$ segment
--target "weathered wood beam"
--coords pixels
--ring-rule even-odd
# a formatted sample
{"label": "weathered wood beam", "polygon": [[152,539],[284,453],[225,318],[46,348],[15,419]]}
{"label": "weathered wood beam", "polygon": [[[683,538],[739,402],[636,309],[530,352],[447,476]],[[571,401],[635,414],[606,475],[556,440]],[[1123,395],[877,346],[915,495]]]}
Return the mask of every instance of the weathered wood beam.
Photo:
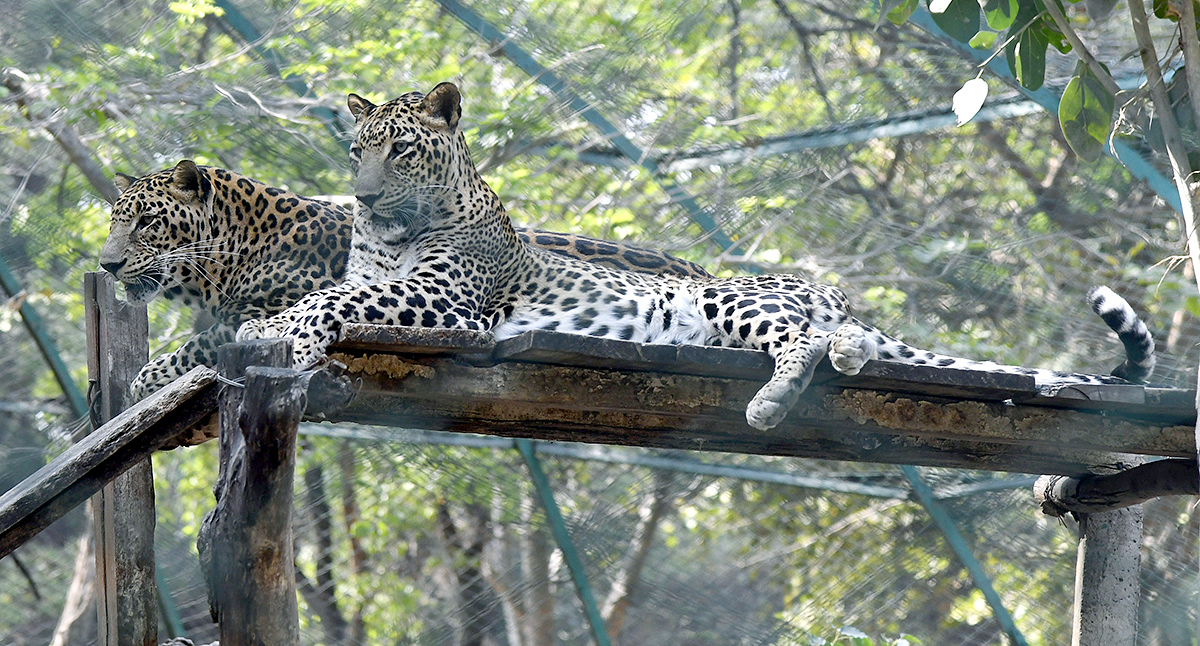
{"label": "weathered wood beam", "polygon": [[[94,555],[96,560],[96,605],[98,616],[98,642],[100,646],[145,646],[157,643],[159,597],[155,573],[154,538],[156,521],[152,465],[147,455],[105,486],[92,498]],[[145,306],[132,304],[117,299],[114,278],[106,272],[88,272],[84,282],[84,299],[88,333],[88,370],[95,397],[92,424],[98,426],[109,421],[130,405],[128,387],[138,371],[148,361],[148,320]]]}
{"label": "weathered wood beam", "polygon": [[214,490],[218,505],[204,518],[197,543],[202,569],[208,589],[210,609],[220,628],[220,643],[226,646],[254,646],[265,644],[292,646],[298,643],[299,628],[292,537],[292,503],[297,430],[304,407],[306,381],[299,371],[281,368],[249,366],[266,360],[279,365],[290,365],[291,341],[275,339],[222,346],[219,351],[223,376],[245,373],[245,388],[228,388],[222,396],[220,415],[220,459],[218,480]]}
{"label": "weathered wood beam", "polygon": [[95,493],[104,485],[139,460],[150,455],[179,433],[190,428],[216,408],[218,390],[216,373],[209,368],[198,367],[160,391],[125,410],[100,428],[73,445],[46,465],[0,497],[0,557],[4,556]]}
{"label": "weathered wood beam", "polygon": [[[540,332],[495,344],[489,354],[483,341],[467,350],[445,344],[444,356],[396,355],[389,348],[407,343],[405,328],[376,328],[369,343],[348,330],[351,344],[335,346],[335,359],[350,366],[347,375],[360,384],[358,395],[345,409],[327,413],[330,420],[543,439],[1026,472],[1077,475],[1099,465],[1133,463],[1132,453],[1184,458],[1194,450],[1190,392],[1132,386],[1070,388],[1050,396],[1038,392],[1028,377],[871,361],[858,377],[844,377],[822,367],[807,393],[779,427],[762,433],[745,425],[744,407],[769,374],[770,360],[756,351],[686,346],[649,346],[609,340]],[[437,336],[436,330],[421,330],[423,337]]]}
{"label": "weathered wood beam", "polygon": [[1035,499],[1045,514],[1060,517],[1069,512],[1082,513],[1094,513],[1128,507],[1159,497],[1171,495],[1200,495],[1200,481],[1197,477],[1197,460],[1169,459],[1146,463],[1114,474],[1096,475],[1084,475],[1079,477],[1057,476],[1040,476],[1034,485]]}

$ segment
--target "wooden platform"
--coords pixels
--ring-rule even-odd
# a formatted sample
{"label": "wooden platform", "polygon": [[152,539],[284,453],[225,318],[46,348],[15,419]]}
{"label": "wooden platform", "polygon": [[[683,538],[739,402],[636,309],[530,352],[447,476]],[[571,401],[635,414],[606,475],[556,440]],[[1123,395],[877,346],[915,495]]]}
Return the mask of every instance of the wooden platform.
{"label": "wooden platform", "polygon": [[359,392],[348,406],[327,416],[330,420],[541,439],[1055,474],[1078,475],[1096,467],[1128,463],[1131,455],[1194,457],[1195,392],[1130,385],[1070,387],[1052,395],[1037,392],[1031,377],[878,362],[869,363],[858,377],[843,377],[825,363],[807,392],[781,425],[765,433],[746,425],[744,406],[771,373],[772,360],[759,351],[687,346],[649,345],[539,331],[494,344],[488,335],[469,331],[350,325],[344,341],[333,348],[335,358],[346,364]]}

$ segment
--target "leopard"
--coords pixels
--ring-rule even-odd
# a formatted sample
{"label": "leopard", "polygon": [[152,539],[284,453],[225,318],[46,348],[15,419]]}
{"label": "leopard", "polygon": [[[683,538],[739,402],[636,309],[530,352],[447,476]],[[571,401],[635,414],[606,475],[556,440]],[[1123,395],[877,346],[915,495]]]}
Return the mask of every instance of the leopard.
{"label": "leopard", "polygon": [[[137,373],[128,390],[132,400],[141,400],[198,365],[215,366],[217,347],[234,341],[237,326],[248,320],[274,315],[299,301],[306,294],[341,284],[345,276],[351,237],[352,210],[331,201],[306,197],[223,168],[199,165],[187,158],[172,167],[137,177],[119,173],[113,178],[120,194],[112,207],[109,234],[99,254],[99,265],[123,284],[127,301],[143,304],[161,296],[210,315],[216,322],[191,337],[178,350],[157,355]],[[614,269],[685,276],[709,276],[704,267],[670,254],[627,243],[606,241],[582,235],[534,229],[515,229],[522,243]]]}
{"label": "leopard", "polygon": [[1153,337],[1125,300],[1105,286],[1088,294],[1093,308],[1116,332],[1126,349],[1126,360],[1113,375],[1084,375],[970,360],[915,348],[854,317],[846,294],[840,288],[789,274],[720,277],[641,274],[587,263],[521,241],[499,197],[476,170],[460,125],[462,95],[455,84],[446,82],[425,93],[413,91],[380,105],[351,93],[346,102],[355,120],[355,139],[349,151],[355,197],[351,251],[347,263],[347,280],[340,286],[312,293],[278,315],[241,324],[238,340],[278,337],[292,338],[294,368],[305,369],[318,364],[347,323],[456,328],[489,331],[498,342],[535,329],[636,342],[717,346],[763,350],[774,360],[772,375],[745,405],[746,424],[763,432],[779,425],[809,385],[818,362],[827,357],[837,372],[854,377],[872,360],[1033,375],[1039,389],[1079,383],[1123,383],[1147,378],[1155,363]]}

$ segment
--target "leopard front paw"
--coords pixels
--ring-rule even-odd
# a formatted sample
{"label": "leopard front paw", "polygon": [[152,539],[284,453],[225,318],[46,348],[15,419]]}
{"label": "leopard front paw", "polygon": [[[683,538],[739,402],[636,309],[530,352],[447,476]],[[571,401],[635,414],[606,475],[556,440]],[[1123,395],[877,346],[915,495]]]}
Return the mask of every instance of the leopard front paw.
{"label": "leopard front paw", "polygon": [[247,321],[240,326],[236,336],[238,341],[245,341],[269,338],[290,338],[293,344],[292,357],[293,368],[304,369],[316,364],[326,356],[326,348],[340,337],[341,323],[328,316],[298,316],[293,319],[286,312],[271,318]]}
{"label": "leopard front paw", "polygon": [[269,318],[248,320],[239,326],[235,338],[239,342],[269,338],[279,338],[285,336],[284,330],[287,326],[287,321],[281,321],[279,316]]}
{"label": "leopard front paw", "polygon": [[848,322],[837,329],[832,338],[828,355],[836,371],[849,376],[857,375],[865,364],[870,360],[876,358],[877,350],[876,345],[863,328]]}

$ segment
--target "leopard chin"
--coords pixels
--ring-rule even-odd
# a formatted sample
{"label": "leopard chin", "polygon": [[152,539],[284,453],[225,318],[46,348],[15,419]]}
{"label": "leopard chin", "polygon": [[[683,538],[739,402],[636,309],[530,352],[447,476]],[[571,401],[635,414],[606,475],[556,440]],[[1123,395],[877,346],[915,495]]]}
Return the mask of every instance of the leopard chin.
{"label": "leopard chin", "polygon": [[125,293],[127,302],[135,304],[145,304],[151,301],[159,295],[162,291],[162,281],[149,276],[140,276],[129,282],[122,281],[125,286]]}
{"label": "leopard chin", "polygon": [[394,244],[410,240],[427,230],[434,215],[433,208],[429,203],[411,198],[407,198],[392,206],[386,211],[371,209],[369,220],[372,234],[387,243]]}

